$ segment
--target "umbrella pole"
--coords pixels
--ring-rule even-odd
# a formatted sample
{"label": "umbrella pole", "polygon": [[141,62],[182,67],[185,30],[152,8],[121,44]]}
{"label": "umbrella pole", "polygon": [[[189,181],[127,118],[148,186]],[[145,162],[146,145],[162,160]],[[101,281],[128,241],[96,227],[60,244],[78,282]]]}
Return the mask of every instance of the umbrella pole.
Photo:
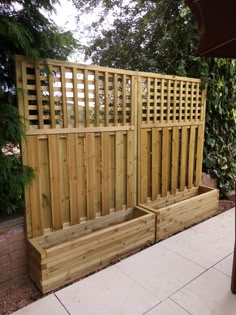
{"label": "umbrella pole", "polygon": [[233,294],[236,294],[236,182],[235,184],[235,244],[234,248],[233,263],[232,275],[231,284],[231,290]]}

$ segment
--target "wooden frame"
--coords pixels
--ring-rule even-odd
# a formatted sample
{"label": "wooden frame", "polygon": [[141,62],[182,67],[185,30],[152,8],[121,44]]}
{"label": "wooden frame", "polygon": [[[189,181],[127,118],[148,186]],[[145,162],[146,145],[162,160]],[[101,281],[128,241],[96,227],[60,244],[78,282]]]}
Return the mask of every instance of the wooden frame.
{"label": "wooden frame", "polygon": [[[28,258],[30,275],[42,292],[47,292],[89,273],[130,251],[152,243],[194,222],[215,212],[217,192],[211,191],[198,195],[203,188],[198,188],[200,183],[204,134],[205,104],[205,91],[200,88],[201,81],[198,79],[91,66],[46,59],[36,61],[18,55],[16,59],[16,69],[18,104],[26,129],[26,139],[22,141],[22,158],[24,164],[33,167],[36,179],[25,189],[26,223],[29,253]],[[172,226],[167,218],[171,212],[171,221],[178,222]],[[136,205],[144,204],[142,209]],[[207,211],[203,206],[207,203]]]}
{"label": "wooden frame", "polygon": [[200,186],[184,192],[179,192],[174,195],[170,195],[165,198],[160,198],[157,200],[144,204],[140,204],[141,207],[156,214],[157,218],[156,227],[156,241],[159,241],[168,237],[184,229],[202,221],[208,218],[217,214],[219,207],[219,191],[205,186]]}
{"label": "wooden frame", "polygon": [[143,246],[152,244],[155,240],[155,215],[138,207],[136,208],[115,213],[111,215],[106,215],[97,219],[46,235],[28,240],[29,266],[29,273],[31,277],[43,293],[50,291],[81,277],[102,267],[113,260],[118,258],[132,250],[142,248]]}

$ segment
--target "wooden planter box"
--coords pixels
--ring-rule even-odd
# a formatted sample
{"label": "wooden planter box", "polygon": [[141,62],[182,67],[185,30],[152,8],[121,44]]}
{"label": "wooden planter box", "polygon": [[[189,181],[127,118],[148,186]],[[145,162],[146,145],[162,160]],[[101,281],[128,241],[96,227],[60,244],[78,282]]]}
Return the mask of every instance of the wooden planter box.
{"label": "wooden planter box", "polygon": [[195,188],[190,191],[185,192],[174,195],[170,195],[164,198],[144,204],[140,205],[144,208],[155,213],[157,217],[156,240],[157,241],[161,240],[205,219],[206,219],[214,215],[218,212],[219,204],[219,191],[205,186],[200,186],[197,188]]}
{"label": "wooden planter box", "polygon": [[133,209],[117,212],[77,225],[43,236],[32,239],[28,241],[29,256],[29,274],[40,290],[44,293],[57,288],[90,273],[123,255],[130,251],[155,242],[155,215],[137,207]]}

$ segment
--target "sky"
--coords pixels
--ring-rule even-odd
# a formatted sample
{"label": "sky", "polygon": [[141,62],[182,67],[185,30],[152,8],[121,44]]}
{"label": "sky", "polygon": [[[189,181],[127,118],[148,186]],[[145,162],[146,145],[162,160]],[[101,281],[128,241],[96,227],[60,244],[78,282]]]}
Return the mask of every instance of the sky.
{"label": "sky", "polygon": [[[56,14],[52,14],[50,17],[57,25],[61,27],[66,31],[72,31],[76,39],[83,45],[87,44],[91,38],[92,34],[85,31],[86,26],[90,26],[92,22],[96,21],[98,17],[99,9],[94,10],[94,14],[86,14],[80,17],[79,26],[76,20],[76,15],[78,14],[76,9],[70,1],[66,0],[60,0],[60,5],[58,4],[55,6]],[[69,57],[69,61],[73,61],[83,63],[91,64],[93,62],[90,60],[84,61],[84,55],[82,53]],[[112,14],[109,14],[106,19],[106,27],[112,24],[113,19]]]}
{"label": "sky", "polygon": [[[60,6],[58,3],[55,7],[57,13],[50,16],[53,21],[65,31],[72,31],[76,39],[83,45],[87,44],[90,38],[89,33],[85,31],[85,27],[89,25],[96,20],[97,16],[93,14],[87,14],[83,16],[80,16],[80,22],[79,27],[76,21],[76,16],[77,12],[71,1],[64,0],[60,0]],[[91,60],[84,61],[84,56],[81,52],[81,54],[77,54],[69,57],[69,61],[81,62],[91,64]]]}
{"label": "sky", "polygon": [[[78,27],[76,20],[76,16],[77,12],[75,8],[72,4],[71,1],[64,0],[60,0],[61,5],[57,4],[55,7],[57,13],[50,15],[50,18],[60,27],[65,31],[72,31],[73,34],[75,38],[79,40],[80,43],[85,44],[88,42],[88,38],[84,33],[82,36],[81,32]],[[80,54],[73,55],[69,57],[69,61],[81,62],[85,63],[84,61],[84,56],[82,53]],[[86,25],[90,24],[91,20],[91,16],[88,20],[88,16],[85,16],[81,17],[80,29],[84,29]],[[91,63],[90,59],[86,63]]]}

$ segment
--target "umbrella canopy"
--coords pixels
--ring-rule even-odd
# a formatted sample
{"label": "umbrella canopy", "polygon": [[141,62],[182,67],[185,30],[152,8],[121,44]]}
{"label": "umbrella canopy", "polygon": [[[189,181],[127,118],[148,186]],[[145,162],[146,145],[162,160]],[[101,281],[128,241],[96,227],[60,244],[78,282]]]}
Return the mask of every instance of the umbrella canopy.
{"label": "umbrella canopy", "polygon": [[199,47],[198,45],[197,54],[200,56],[219,57],[226,58],[236,58],[236,16],[235,18],[236,10],[236,1],[234,0],[219,1],[205,0],[185,0],[187,4],[196,18],[198,23],[200,38]]}

